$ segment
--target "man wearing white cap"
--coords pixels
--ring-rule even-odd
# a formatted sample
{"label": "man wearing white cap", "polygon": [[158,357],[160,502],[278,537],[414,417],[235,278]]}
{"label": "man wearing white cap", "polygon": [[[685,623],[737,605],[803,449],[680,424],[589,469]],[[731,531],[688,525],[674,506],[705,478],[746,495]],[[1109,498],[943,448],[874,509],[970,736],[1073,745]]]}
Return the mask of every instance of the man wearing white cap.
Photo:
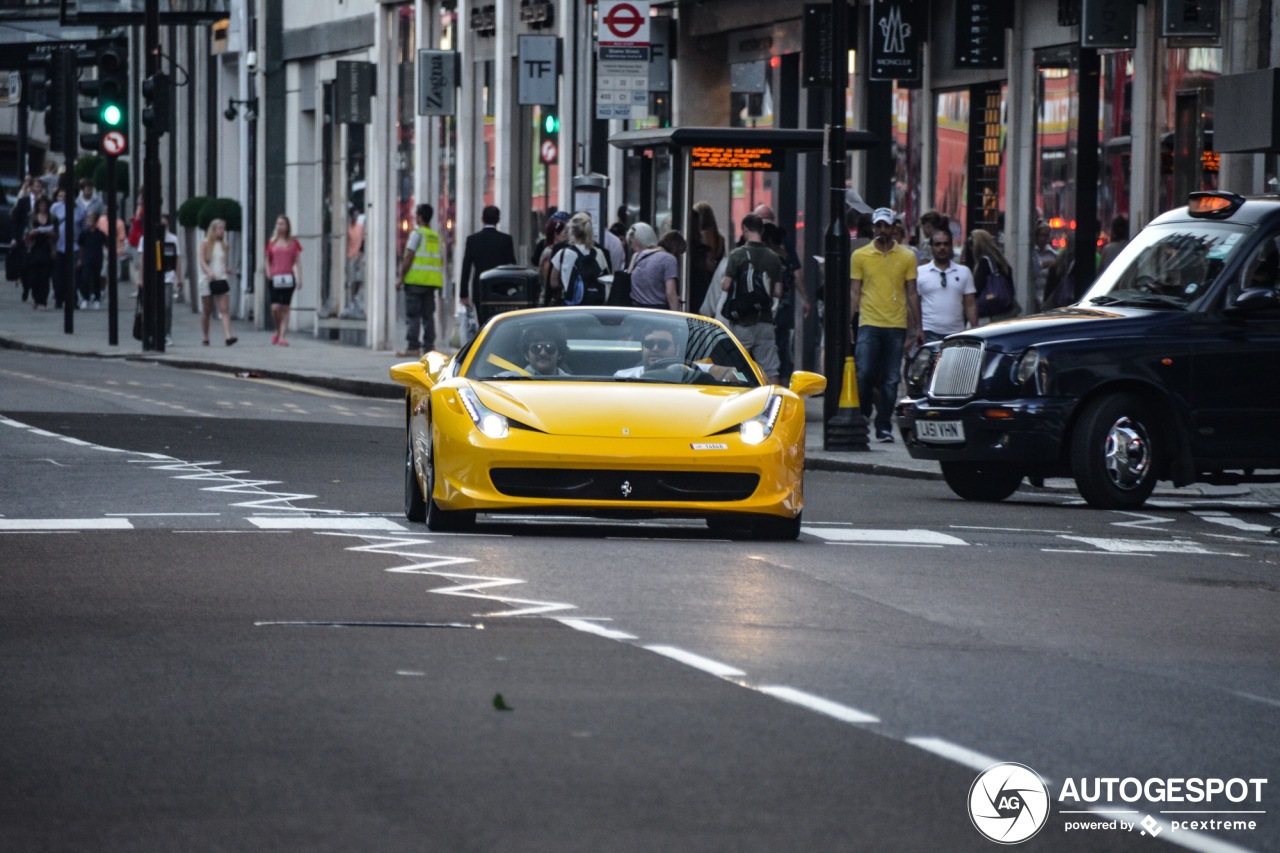
{"label": "man wearing white cap", "polygon": [[862,412],[871,419],[874,402],[876,440],[882,443],[893,443],[891,415],[896,399],[907,342],[907,328],[917,330],[914,338],[919,335],[920,302],[916,286],[917,260],[914,252],[894,241],[891,233],[896,215],[890,208],[880,207],[872,212],[874,241],[851,254],[851,314],[857,318],[855,354],[856,374]]}

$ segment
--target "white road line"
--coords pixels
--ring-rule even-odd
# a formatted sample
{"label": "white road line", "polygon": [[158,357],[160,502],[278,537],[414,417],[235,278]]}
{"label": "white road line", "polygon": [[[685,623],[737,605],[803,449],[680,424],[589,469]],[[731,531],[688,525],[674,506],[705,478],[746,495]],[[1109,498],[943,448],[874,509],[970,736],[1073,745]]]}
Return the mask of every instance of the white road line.
{"label": "white road line", "polygon": [[136,512],[128,513],[104,513],[109,517],[181,517],[214,516],[220,516],[222,513],[214,512],[152,512],[148,513]]}
{"label": "white road line", "polygon": [[801,529],[805,532],[830,542],[843,542],[889,544],[932,545],[969,545],[964,540],[939,532],[920,529],[889,530],[867,529],[833,529],[811,528],[806,525]]}
{"label": "white road line", "polygon": [[645,645],[645,649],[667,657],[708,673],[724,678],[733,678],[745,676],[745,672],[729,665],[668,645]]}
{"label": "white road line", "polygon": [[1155,555],[1151,553],[1139,552],[1110,552],[1103,550],[1069,549],[1061,548],[1041,548],[1040,550],[1045,553],[1056,553],[1086,555],[1103,556],[1122,556],[1145,557],[1154,557]]}
{"label": "white road line", "polygon": [[326,518],[251,516],[246,519],[255,526],[264,529],[317,530],[350,530],[392,532],[404,532],[405,528],[389,519],[364,517],[327,517]]}
{"label": "white road line", "polygon": [[37,531],[60,530],[133,530],[133,525],[125,518],[72,518],[50,519],[24,519],[2,518],[0,522],[0,531]]}
{"label": "white road line", "polygon": [[1269,533],[1277,526],[1272,524],[1263,525],[1249,522],[1236,518],[1225,512],[1217,511],[1193,511],[1193,515],[1197,516],[1204,521],[1229,527],[1238,530],[1263,533]]}
{"label": "white road line", "polygon": [[919,748],[980,772],[1000,763],[1001,760],[936,737],[908,737],[906,742]]}
{"label": "white road line", "polygon": [[1054,530],[1002,527],[967,525],[948,525],[949,529],[964,530],[971,530],[1045,534],[1063,534],[1072,532],[1067,530]]}
{"label": "white road line", "polygon": [[1102,538],[1073,536],[1061,536],[1058,538],[1084,543],[1111,553],[1171,553],[1240,556],[1244,555],[1225,552],[1212,551],[1195,542],[1187,540],[1147,540]]}
{"label": "white road line", "polygon": [[756,689],[761,692],[773,697],[831,717],[840,721],[853,724],[879,723],[879,718],[854,708],[787,686],[763,686]]}
{"label": "white road line", "polygon": [[1236,695],[1243,698],[1265,704],[1275,707],[1280,708],[1280,701],[1266,697],[1242,691],[1231,691]]}
{"label": "white road line", "polygon": [[636,640],[636,636],[620,631],[608,628],[587,620],[567,618],[556,618],[555,620],[573,629],[614,640]]}

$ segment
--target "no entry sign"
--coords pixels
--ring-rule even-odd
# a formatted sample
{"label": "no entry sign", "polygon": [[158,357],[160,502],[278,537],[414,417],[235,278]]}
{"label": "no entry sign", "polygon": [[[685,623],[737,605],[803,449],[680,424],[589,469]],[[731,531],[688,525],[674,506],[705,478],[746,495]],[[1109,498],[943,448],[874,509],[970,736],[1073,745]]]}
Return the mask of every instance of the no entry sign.
{"label": "no entry sign", "polygon": [[105,155],[112,156],[121,156],[127,149],[127,140],[124,134],[119,131],[111,131],[104,134],[101,141],[101,148]]}

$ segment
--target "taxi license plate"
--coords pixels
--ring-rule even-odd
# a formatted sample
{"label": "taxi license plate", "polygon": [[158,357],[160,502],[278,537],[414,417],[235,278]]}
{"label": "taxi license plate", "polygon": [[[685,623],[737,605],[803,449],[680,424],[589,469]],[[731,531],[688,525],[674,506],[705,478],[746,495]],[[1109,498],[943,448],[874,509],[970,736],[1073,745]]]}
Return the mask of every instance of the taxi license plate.
{"label": "taxi license plate", "polygon": [[957,420],[951,421],[922,421],[918,420],[915,425],[916,434],[919,440],[937,443],[961,443],[965,441],[963,423]]}

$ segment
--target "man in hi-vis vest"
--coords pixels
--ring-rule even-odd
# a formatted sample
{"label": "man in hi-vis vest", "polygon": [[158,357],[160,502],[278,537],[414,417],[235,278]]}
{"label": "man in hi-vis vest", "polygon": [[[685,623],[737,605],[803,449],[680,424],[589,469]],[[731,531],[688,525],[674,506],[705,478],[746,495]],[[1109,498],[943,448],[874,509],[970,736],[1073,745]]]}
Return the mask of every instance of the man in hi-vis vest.
{"label": "man in hi-vis vest", "polygon": [[397,353],[397,357],[416,357],[435,348],[435,308],[437,295],[443,288],[443,265],[440,235],[429,227],[434,211],[432,205],[423,203],[416,207],[417,226],[409,236],[401,263],[396,288],[405,290],[404,300],[407,323],[407,348]]}

